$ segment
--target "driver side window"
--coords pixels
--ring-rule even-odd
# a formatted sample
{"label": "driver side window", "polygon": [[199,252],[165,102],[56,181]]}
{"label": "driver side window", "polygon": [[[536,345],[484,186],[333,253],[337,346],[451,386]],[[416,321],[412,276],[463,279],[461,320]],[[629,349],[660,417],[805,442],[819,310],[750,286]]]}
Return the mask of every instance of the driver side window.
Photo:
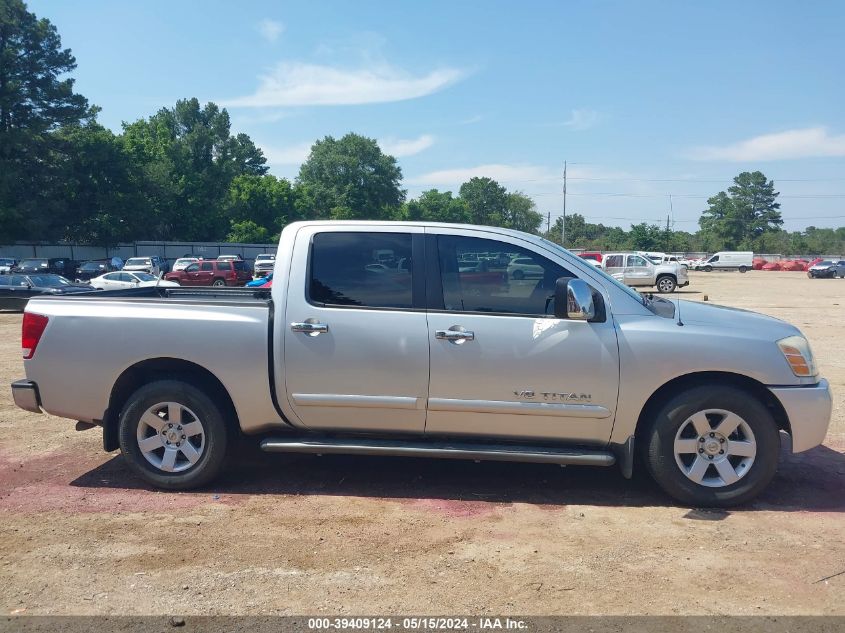
{"label": "driver side window", "polygon": [[553,315],[555,283],[559,277],[575,277],[572,273],[561,266],[525,248],[497,241],[478,238],[442,235],[437,237],[438,255],[443,295],[443,306],[446,311],[491,313],[538,316]]}

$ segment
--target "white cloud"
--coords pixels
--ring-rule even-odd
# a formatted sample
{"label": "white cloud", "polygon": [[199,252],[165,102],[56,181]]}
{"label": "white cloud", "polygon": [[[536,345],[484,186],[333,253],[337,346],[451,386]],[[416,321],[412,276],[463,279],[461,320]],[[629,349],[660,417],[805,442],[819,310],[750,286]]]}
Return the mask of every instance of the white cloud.
{"label": "white cloud", "polygon": [[383,152],[398,158],[414,155],[426,150],[434,144],[434,137],[428,134],[424,134],[415,139],[399,139],[391,137],[378,140],[378,143]]}
{"label": "white cloud", "polygon": [[568,120],[562,124],[570,129],[579,131],[586,130],[595,126],[599,119],[599,114],[595,110],[587,109],[573,109]]}
{"label": "white cloud", "polygon": [[736,162],[799,159],[804,158],[845,156],[845,135],[831,135],[825,127],[812,127],[762,135],[724,146],[705,146],[694,148],[688,153],[688,157],[697,160],[720,160]]}
{"label": "white cloud", "polygon": [[273,107],[323,105],[348,105],[399,101],[421,97],[439,91],[465,77],[465,72],[454,68],[440,68],[423,75],[416,76],[386,64],[354,69],[345,69],[331,66],[298,62],[280,62],[269,73],[259,77],[260,85],[254,94],[222,101],[223,105],[231,107]]}
{"label": "white cloud", "polygon": [[303,142],[292,145],[279,147],[270,145],[259,145],[267,159],[269,165],[299,165],[307,159],[310,153],[313,142]]}
{"label": "white cloud", "polygon": [[264,19],[257,25],[257,29],[262,38],[271,43],[277,41],[281,34],[284,32],[285,28],[284,24],[278,21],[270,19]]}
{"label": "white cloud", "polygon": [[475,177],[488,177],[497,181],[501,184],[540,181],[562,180],[562,173],[544,166],[528,165],[486,164],[472,167],[449,169],[430,172],[407,180],[407,183],[428,186],[443,186],[461,184]]}
{"label": "white cloud", "polygon": [[460,121],[459,122],[460,125],[470,125],[478,123],[482,121],[484,117],[479,114],[467,118]]}

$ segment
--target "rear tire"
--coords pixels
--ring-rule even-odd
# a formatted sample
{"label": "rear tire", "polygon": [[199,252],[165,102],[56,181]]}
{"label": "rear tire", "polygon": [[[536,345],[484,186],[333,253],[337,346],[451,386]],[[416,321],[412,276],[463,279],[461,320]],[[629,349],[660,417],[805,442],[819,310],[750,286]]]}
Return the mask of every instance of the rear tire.
{"label": "rear tire", "polygon": [[780,448],[779,430],[767,408],[752,395],[735,387],[712,385],[691,388],[676,395],[657,412],[644,438],[642,456],[653,479],[666,492],[680,502],[691,506],[728,507],[748,502],[760,493],[776,474]]}
{"label": "rear tire", "polygon": [[212,284],[213,287],[221,287],[225,286],[225,281],[222,279],[215,279]]}
{"label": "rear tire", "polygon": [[218,475],[224,464],[228,445],[228,434],[224,416],[219,406],[202,390],[191,384],[176,380],[160,380],[141,387],[129,398],[119,417],[118,437],[121,451],[131,470],[155,487],[172,490],[187,490],[205,485]]}
{"label": "rear tire", "polygon": [[520,280],[524,279],[525,275],[524,271],[518,269],[516,270],[515,270],[512,276],[514,280]]}
{"label": "rear tire", "polygon": [[739,272],[742,273],[746,273],[748,269],[746,266],[740,266],[739,268]]}
{"label": "rear tire", "polygon": [[672,293],[676,288],[676,281],[672,277],[668,275],[658,277],[656,281],[656,286],[659,293],[663,294]]}

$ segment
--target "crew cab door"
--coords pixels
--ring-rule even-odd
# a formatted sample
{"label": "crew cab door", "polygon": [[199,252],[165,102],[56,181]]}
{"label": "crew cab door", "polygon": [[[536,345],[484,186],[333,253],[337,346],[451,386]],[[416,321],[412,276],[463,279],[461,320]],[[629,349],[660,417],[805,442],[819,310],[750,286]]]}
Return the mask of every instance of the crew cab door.
{"label": "crew cab door", "polygon": [[[294,245],[283,321],[274,327],[284,328],[284,379],[287,402],[296,421],[310,428],[386,432],[424,432],[429,370],[429,345],[426,321],[424,279],[421,273],[423,231],[416,227],[384,227],[374,226],[305,226],[298,231]],[[389,250],[395,255],[389,264],[379,260],[379,253]]]}
{"label": "crew cab door", "polygon": [[[555,281],[562,276],[577,277],[554,252],[521,240],[468,229],[456,235],[454,229],[427,228],[426,246],[431,364],[426,434],[437,434],[519,438],[601,444],[609,441],[617,402],[619,369],[616,332],[609,314],[599,323],[553,318]],[[514,279],[505,275],[495,280],[474,272],[462,272],[459,262],[474,252],[505,252],[512,257],[529,258],[543,271],[539,277]]]}
{"label": "crew cab door", "polygon": [[653,285],[654,281],[654,266],[642,256],[634,254],[629,254],[627,258],[624,274],[624,284],[631,286],[646,286]]}

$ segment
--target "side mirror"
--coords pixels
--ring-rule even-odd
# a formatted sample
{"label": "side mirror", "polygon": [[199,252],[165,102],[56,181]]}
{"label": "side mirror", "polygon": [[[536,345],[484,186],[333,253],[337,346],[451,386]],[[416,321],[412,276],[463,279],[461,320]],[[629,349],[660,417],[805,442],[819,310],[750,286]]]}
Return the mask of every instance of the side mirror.
{"label": "side mirror", "polygon": [[581,279],[568,277],[561,277],[556,281],[555,290],[555,317],[576,320],[583,320],[588,321],[595,318],[595,308],[591,286]]}

